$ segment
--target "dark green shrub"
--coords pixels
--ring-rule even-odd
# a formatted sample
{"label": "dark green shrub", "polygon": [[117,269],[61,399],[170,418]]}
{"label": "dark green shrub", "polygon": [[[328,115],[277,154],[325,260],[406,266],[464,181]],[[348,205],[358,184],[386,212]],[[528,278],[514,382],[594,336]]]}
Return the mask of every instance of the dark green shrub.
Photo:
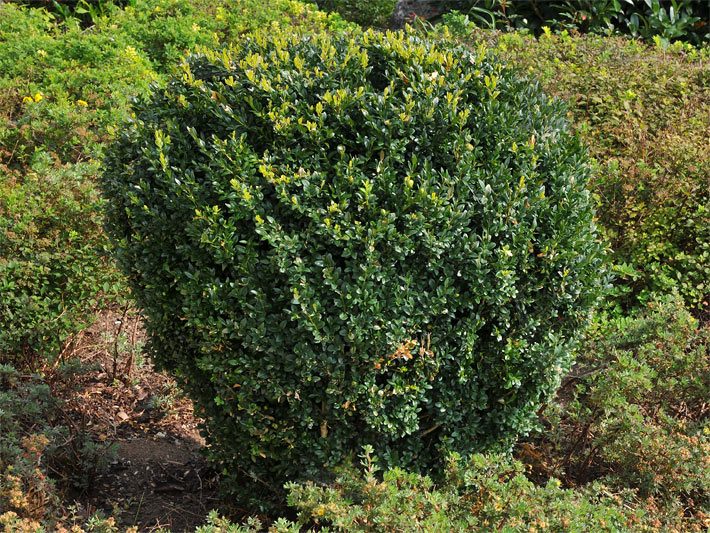
{"label": "dark green shrub", "polygon": [[562,107],[497,65],[485,53],[424,42],[401,34],[367,33],[351,40],[326,36],[247,39],[239,49],[192,56],[184,66],[183,75],[136,106],[136,117],[111,150],[103,177],[109,230],[120,262],[145,312],[155,360],[178,376],[207,420],[212,452],[230,476],[245,472],[277,489],[284,479],[312,475],[371,441],[385,462],[431,469],[444,450],[507,449],[517,434],[528,430],[536,409],[555,387],[569,363],[570,344],[596,298],[602,275],[587,184],[588,162],[578,140],[568,132]]}

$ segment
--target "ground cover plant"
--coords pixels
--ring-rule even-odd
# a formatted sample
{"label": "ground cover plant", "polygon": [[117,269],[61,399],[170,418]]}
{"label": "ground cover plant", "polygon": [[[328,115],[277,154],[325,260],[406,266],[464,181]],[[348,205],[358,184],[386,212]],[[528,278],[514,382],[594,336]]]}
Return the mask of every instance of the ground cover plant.
{"label": "ground cover plant", "polygon": [[543,426],[534,438],[521,446],[521,456],[527,459],[543,477],[558,476],[572,486],[583,486],[591,481],[600,480],[614,490],[633,489],[640,499],[652,502],[663,525],[660,529],[701,530],[707,526],[710,503],[708,491],[710,473],[708,415],[710,328],[707,323],[699,323],[684,306],[678,295],[655,297],[641,310],[621,318],[598,317],[587,333],[574,369],[566,379],[557,401],[550,404],[542,416]]}
{"label": "ground cover plant", "polygon": [[[671,493],[681,493],[694,500],[698,508],[707,508],[709,487],[707,398],[710,391],[709,330],[697,322],[676,297],[653,300],[639,316],[611,321],[590,332],[588,341],[577,364],[581,373],[590,372],[590,377],[576,385],[575,395],[584,405],[578,414],[573,410],[565,415],[577,418],[574,423],[587,426],[595,442],[582,444],[588,450],[587,463],[567,468],[568,473],[576,472],[581,477],[580,468],[601,469],[614,483],[637,487],[643,494],[656,496]],[[600,359],[614,364],[614,372],[593,372]],[[637,447],[630,458],[624,452],[632,443]],[[639,423],[639,413],[644,417],[643,424]]]}
{"label": "ground cover plant", "polygon": [[[50,377],[32,372],[25,366],[0,364],[0,423],[3,431],[0,435],[0,525],[4,531],[38,531],[44,527],[53,531],[64,523],[80,522],[87,517],[68,517],[67,506],[64,500],[67,490],[81,491],[89,488],[97,475],[105,468],[115,449],[110,443],[97,443],[67,415],[63,401],[58,398],[54,387],[66,388],[69,395],[74,389],[77,365],[60,366]],[[99,523],[97,518],[92,522]]]}
{"label": "ground cover plant", "polygon": [[525,475],[525,466],[504,454],[475,455],[466,461],[454,456],[448,461],[445,481],[435,484],[425,477],[393,468],[379,476],[376,460],[365,451],[360,471],[346,468],[332,486],[318,486],[311,483],[290,487],[289,502],[299,510],[301,523],[331,524],[336,531],[509,531],[513,532],[544,531],[654,531],[655,527],[642,507],[629,505],[629,494],[611,494],[603,486],[593,485],[577,491],[561,488],[559,480],[551,479],[545,484],[535,485]]}
{"label": "ground cover plant", "polygon": [[[533,484],[525,475],[523,465],[504,454],[475,455],[466,461],[454,456],[448,460],[445,480],[435,485],[430,478],[396,469],[381,472],[370,449],[362,454],[361,465],[357,468],[351,466],[341,469],[336,480],[327,486],[310,483],[289,486],[289,503],[300,512],[297,520],[278,519],[268,531],[280,532],[317,531],[372,532],[425,531],[429,532],[498,531],[520,532],[539,531],[606,531],[611,532],[658,531],[644,508],[629,505],[629,494],[611,494],[603,486],[595,485],[582,490],[562,489],[558,480],[551,480],[542,486]],[[238,526],[212,513],[206,526],[197,531],[204,533],[221,532],[254,533],[263,530],[263,523],[255,519]],[[669,531],[679,525],[678,521],[670,525]]]}
{"label": "ground cover plant", "polygon": [[179,77],[136,106],[136,119],[110,151],[103,180],[109,227],[120,262],[146,315],[155,359],[179,377],[207,419],[213,455],[225,465],[225,477],[252,476],[277,491],[283,482],[296,476],[317,476],[324,466],[333,466],[370,441],[386,463],[431,470],[446,451],[506,449],[518,434],[527,431],[538,407],[556,386],[569,361],[570,346],[586,318],[604,278],[586,182],[590,168],[583,148],[567,130],[562,107],[497,65],[485,52],[434,44],[403,34],[370,32],[356,39],[257,36],[232,50],[190,57]]}

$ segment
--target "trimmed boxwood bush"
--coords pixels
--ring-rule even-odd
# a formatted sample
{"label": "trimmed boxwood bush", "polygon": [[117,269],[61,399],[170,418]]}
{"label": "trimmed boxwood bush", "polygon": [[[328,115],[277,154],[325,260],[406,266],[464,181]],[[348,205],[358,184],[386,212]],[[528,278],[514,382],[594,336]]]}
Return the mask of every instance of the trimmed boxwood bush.
{"label": "trimmed boxwood bush", "polygon": [[599,291],[601,262],[587,182],[589,161],[578,140],[568,130],[562,106],[544,96],[538,87],[515,77],[489,57],[484,47],[475,52],[443,43],[433,44],[404,33],[367,33],[357,36],[259,36],[245,40],[238,49],[196,54],[184,62],[182,75],[136,105],[136,118],[121,134],[107,157],[103,180],[109,229],[119,259],[145,312],[155,360],[180,378],[206,419],[211,452],[229,475],[247,474],[260,485],[278,489],[284,480],[311,476],[371,442],[385,464],[404,465],[426,471],[440,464],[443,450],[463,452],[508,448],[516,435],[529,430],[534,414],[569,365],[570,348]]}

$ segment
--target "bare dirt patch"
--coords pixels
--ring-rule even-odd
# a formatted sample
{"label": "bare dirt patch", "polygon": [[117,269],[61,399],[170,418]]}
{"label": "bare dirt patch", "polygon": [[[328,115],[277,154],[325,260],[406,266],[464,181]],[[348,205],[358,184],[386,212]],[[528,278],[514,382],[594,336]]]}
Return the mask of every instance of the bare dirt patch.
{"label": "bare dirt patch", "polygon": [[71,355],[79,358],[89,370],[82,372],[64,393],[63,399],[67,401],[67,414],[73,425],[90,434],[99,444],[105,469],[88,480],[88,489],[73,496],[88,511],[101,510],[116,517],[121,527],[137,526],[140,531],[152,531],[164,526],[174,531],[190,531],[204,523],[207,513],[218,506],[217,477],[200,453],[205,444],[199,433],[200,420],[194,416],[191,402],[184,397],[174,381],[164,374],[156,371],[141,351],[145,338],[138,313],[126,310],[112,310],[101,313],[94,325],[74,340]]}

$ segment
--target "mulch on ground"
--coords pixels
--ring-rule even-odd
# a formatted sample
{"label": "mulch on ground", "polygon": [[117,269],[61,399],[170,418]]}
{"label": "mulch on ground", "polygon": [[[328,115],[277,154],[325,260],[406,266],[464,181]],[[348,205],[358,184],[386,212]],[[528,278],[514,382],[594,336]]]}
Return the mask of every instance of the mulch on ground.
{"label": "mulch on ground", "polygon": [[88,514],[99,510],[116,517],[120,528],[135,526],[141,531],[152,531],[162,527],[176,531],[190,531],[203,523],[209,511],[218,507],[217,476],[200,453],[205,444],[199,432],[200,420],[194,415],[192,403],[183,396],[173,380],[155,369],[141,352],[145,337],[138,313],[126,310],[110,310],[101,313],[96,322],[74,340],[70,356],[79,358],[88,370],[82,371],[64,391],[59,383],[56,391],[67,403],[66,413],[69,422],[79,430],[88,433],[99,445],[103,467],[88,483],[88,489],[72,495]]}

